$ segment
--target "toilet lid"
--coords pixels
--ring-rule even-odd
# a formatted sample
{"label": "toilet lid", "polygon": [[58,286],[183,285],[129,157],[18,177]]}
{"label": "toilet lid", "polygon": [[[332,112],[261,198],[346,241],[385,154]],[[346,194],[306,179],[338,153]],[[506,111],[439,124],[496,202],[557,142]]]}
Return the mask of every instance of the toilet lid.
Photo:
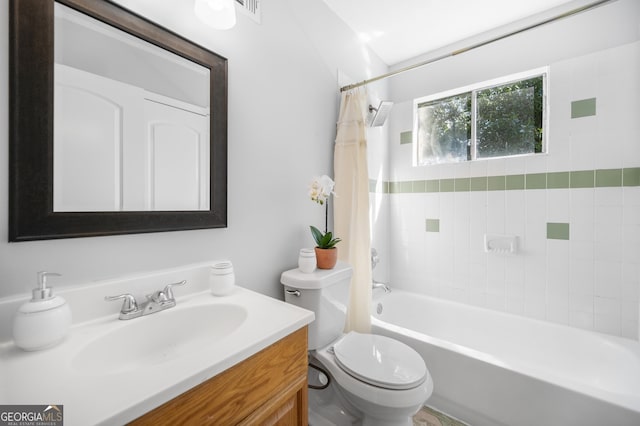
{"label": "toilet lid", "polygon": [[362,381],[378,387],[397,390],[410,389],[419,385],[426,379],[427,369],[423,359],[415,350],[405,344],[385,336],[358,333],[350,332],[334,345],[334,353],[337,364],[349,374]]}

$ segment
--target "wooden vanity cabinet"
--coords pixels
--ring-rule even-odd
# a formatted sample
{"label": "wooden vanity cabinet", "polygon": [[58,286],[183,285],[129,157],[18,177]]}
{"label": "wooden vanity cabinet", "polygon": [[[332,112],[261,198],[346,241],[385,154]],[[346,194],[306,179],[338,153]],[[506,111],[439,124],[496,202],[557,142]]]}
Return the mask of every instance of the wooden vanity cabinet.
{"label": "wooden vanity cabinet", "polygon": [[133,421],[130,425],[213,425],[217,426],[234,425],[267,425],[290,426],[307,425],[307,327],[305,326],[227,370],[191,389]]}

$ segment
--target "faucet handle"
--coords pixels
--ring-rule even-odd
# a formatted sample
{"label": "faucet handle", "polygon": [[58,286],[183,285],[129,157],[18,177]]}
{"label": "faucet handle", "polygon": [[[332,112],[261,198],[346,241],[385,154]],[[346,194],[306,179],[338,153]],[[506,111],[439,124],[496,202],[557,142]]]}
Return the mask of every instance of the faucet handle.
{"label": "faucet handle", "polygon": [[152,302],[159,303],[163,303],[168,301],[168,298],[164,291],[157,291],[151,294],[147,295],[146,296],[147,300]]}
{"label": "faucet handle", "polygon": [[172,289],[172,287],[185,285],[187,281],[186,280],[182,280],[182,281],[174,283],[167,284],[164,289],[163,292],[169,300],[174,300],[175,298]]}
{"label": "faucet handle", "polygon": [[115,296],[105,296],[105,301],[113,301],[121,299],[124,299],[121,311],[124,314],[133,312],[138,310],[137,302],[134,296],[127,293],[128,294],[123,294]]}

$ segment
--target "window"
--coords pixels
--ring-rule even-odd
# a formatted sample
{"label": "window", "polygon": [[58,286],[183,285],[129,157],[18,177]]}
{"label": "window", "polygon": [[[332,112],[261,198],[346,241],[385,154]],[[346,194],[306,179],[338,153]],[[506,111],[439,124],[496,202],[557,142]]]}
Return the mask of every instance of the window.
{"label": "window", "polygon": [[490,158],[541,153],[545,152],[544,140],[545,130],[545,105],[546,69],[501,79],[454,91],[414,100],[414,131],[415,165],[423,165],[467,161]]}

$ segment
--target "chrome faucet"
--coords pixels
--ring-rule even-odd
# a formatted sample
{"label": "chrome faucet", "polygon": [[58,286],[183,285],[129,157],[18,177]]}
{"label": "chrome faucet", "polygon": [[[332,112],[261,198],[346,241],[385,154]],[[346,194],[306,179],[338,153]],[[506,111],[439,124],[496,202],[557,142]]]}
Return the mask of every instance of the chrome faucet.
{"label": "chrome faucet", "polygon": [[[372,289],[381,288],[383,288],[385,293],[388,293],[392,291],[388,285],[388,284],[381,282],[377,281],[374,279],[372,279]],[[373,271],[379,262],[380,260],[376,249],[375,248],[371,248],[371,259],[372,273],[373,275]]]}
{"label": "chrome faucet", "polygon": [[145,297],[148,299],[139,306],[134,296],[128,293],[115,296],[106,296],[105,301],[113,301],[123,299],[123,303],[119,317],[120,320],[127,320],[155,313],[176,306],[176,301],[172,289],[174,287],[186,284],[186,280],[175,283],[167,284],[163,290],[159,290]]}
{"label": "chrome faucet", "polygon": [[392,291],[388,285],[388,284],[374,280],[372,280],[372,289],[381,288],[383,289],[385,293],[388,293]]}

